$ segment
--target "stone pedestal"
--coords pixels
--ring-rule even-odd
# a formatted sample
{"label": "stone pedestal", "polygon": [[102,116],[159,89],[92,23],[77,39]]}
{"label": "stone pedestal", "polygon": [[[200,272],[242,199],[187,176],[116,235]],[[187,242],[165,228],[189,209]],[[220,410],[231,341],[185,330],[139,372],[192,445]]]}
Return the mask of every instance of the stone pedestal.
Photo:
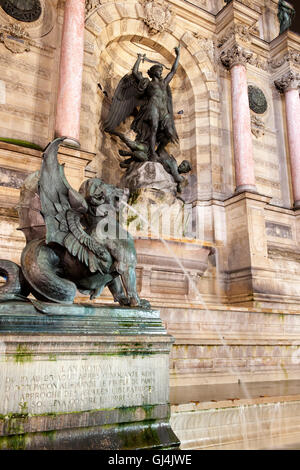
{"label": "stone pedestal", "polygon": [[1,401],[0,408],[0,449],[47,449],[51,450],[74,449],[129,449],[178,448],[179,442],[169,426],[169,353],[173,340],[163,328],[158,311],[113,307],[96,307],[85,305],[62,306],[51,304],[13,302],[0,305],[0,367],[2,380],[0,386]]}

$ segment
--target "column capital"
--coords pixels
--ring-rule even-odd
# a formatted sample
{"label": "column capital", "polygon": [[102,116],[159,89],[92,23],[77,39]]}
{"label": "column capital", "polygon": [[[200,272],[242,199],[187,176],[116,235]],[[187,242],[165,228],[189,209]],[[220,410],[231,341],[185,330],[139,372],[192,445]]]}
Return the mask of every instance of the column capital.
{"label": "column capital", "polygon": [[293,89],[299,89],[300,91],[300,73],[295,72],[291,70],[290,71],[284,74],[281,78],[274,81],[274,83],[279,92],[282,93],[286,92]]}
{"label": "column capital", "polygon": [[224,67],[230,70],[233,66],[238,65],[242,65],[246,66],[247,62],[249,62],[253,55],[251,52],[243,48],[237,44],[234,44],[233,46],[227,49],[221,53],[220,58],[221,61]]}

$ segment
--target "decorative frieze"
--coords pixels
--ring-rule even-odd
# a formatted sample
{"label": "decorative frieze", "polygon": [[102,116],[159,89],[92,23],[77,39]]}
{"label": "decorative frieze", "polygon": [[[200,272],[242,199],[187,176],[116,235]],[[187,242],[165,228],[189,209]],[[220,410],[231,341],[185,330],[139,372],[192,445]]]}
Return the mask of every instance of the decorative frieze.
{"label": "decorative frieze", "polygon": [[230,69],[235,65],[246,65],[250,60],[253,56],[253,53],[250,52],[246,50],[240,46],[236,44],[234,44],[231,48],[226,50],[221,53],[220,58],[221,61],[225,68]]}
{"label": "decorative frieze", "polygon": [[217,45],[218,47],[222,47],[226,42],[232,39],[237,40],[235,41],[240,41],[247,44],[251,44],[251,36],[249,27],[241,23],[237,23],[227,29],[226,33],[218,40]]}
{"label": "decorative frieze", "polygon": [[173,14],[171,6],[163,0],[140,0],[140,2],[144,7],[145,16],[144,19],[145,24],[148,26],[150,36],[164,31],[170,24],[174,15]]}
{"label": "decorative frieze", "polygon": [[265,222],[267,236],[268,235],[269,236],[280,238],[285,238],[291,239],[293,238],[292,234],[292,230],[291,226],[280,224],[274,222],[268,221]]}
{"label": "decorative frieze", "polygon": [[279,79],[274,81],[276,88],[280,91],[278,92],[283,93],[289,90],[294,89],[300,89],[300,73],[297,73],[293,71],[290,71],[285,74]]}
{"label": "decorative frieze", "polygon": [[265,59],[254,53],[253,53],[251,58],[248,60],[249,64],[255,67],[265,71],[269,71],[269,67],[267,59]]}
{"label": "decorative frieze", "polygon": [[272,69],[276,69],[280,67],[284,64],[287,63],[292,65],[296,65],[300,66],[300,52],[299,52],[295,50],[289,50],[288,52],[279,58],[273,59],[269,61],[270,66]]}

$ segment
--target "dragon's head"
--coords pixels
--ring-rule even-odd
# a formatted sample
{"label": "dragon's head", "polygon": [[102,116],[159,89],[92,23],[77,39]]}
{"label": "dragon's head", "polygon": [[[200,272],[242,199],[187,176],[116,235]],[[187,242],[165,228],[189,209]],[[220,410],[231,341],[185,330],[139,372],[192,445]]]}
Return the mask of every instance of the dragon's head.
{"label": "dragon's head", "polygon": [[99,178],[92,178],[85,181],[81,186],[79,190],[80,194],[82,194],[86,201],[88,205],[90,213],[95,216],[102,216],[107,215],[109,209],[115,211],[119,211],[119,203],[122,198],[124,194],[124,191],[111,185],[105,183]]}

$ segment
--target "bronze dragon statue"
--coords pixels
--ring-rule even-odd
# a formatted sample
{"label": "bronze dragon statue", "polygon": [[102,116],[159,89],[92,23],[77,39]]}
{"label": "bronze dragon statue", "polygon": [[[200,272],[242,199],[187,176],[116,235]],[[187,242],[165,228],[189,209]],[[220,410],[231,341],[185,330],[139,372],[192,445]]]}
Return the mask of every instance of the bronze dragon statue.
{"label": "bronze dragon statue", "polygon": [[[136,265],[137,259],[133,238],[118,222],[119,203],[123,196],[123,191],[96,178],[86,179],[77,192],[72,188],[65,177],[64,168],[57,160],[58,147],[63,141],[64,137],[53,140],[44,150],[41,169],[27,178],[21,190],[19,209],[20,230],[25,234],[26,244],[21,257],[21,267],[10,261],[0,259],[0,275],[6,278],[6,282],[0,289],[0,301],[25,299],[30,293],[40,301],[68,304],[73,303],[77,290],[93,299],[99,296],[107,285],[116,302],[123,306],[150,308],[149,301],[139,298],[136,288]],[[109,230],[109,226],[114,226],[114,231]]]}

